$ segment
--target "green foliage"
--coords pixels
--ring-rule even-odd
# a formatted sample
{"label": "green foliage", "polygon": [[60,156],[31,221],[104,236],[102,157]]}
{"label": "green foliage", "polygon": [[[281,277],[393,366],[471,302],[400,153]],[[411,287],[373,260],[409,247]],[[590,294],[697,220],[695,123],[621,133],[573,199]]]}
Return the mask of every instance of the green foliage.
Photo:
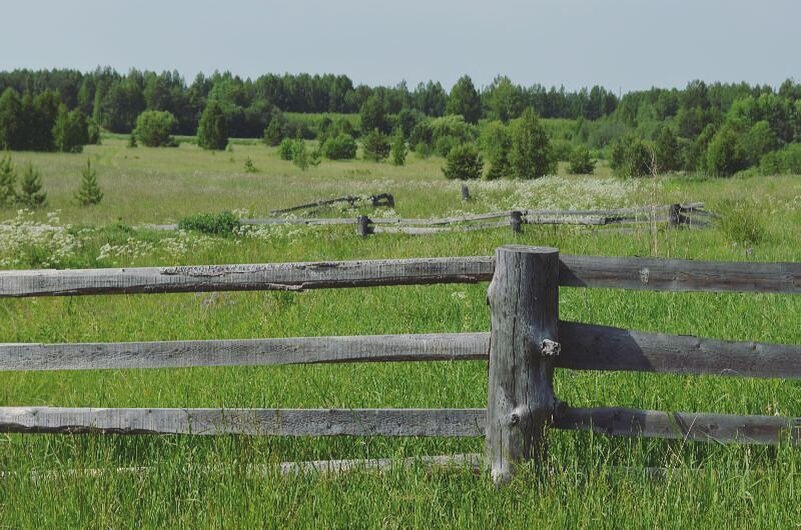
{"label": "green foliage", "polygon": [[478,150],[473,144],[463,144],[453,148],[446,158],[446,164],[442,169],[443,173],[447,179],[469,180],[481,178],[483,169],[483,159]]}
{"label": "green foliage", "polygon": [[293,155],[295,147],[296,140],[289,138],[284,138],[281,142],[279,148],[279,155],[282,160],[290,161],[293,159]]}
{"label": "green foliage", "polygon": [[137,148],[138,146],[137,140],[135,134],[131,133],[128,138],[127,147],[130,148]]}
{"label": "green foliage", "polygon": [[45,205],[47,196],[47,193],[43,191],[40,174],[29,161],[22,175],[21,186],[21,192],[17,198],[18,203],[30,208],[37,208]]}
{"label": "green foliage", "polygon": [[373,94],[365,101],[360,110],[361,130],[363,135],[370,134],[374,129],[384,133],[389,130],[389,125],[386,114],[383,100],[377,94]]}
{"label": "green foliage", "polygon": [[723,177],[727,177],[747,167],[748,162],[746,153],[738,136],[732,127],[724,126],[715,136],[710,143],[707,150],[706,161],[706,171],[711,175]]}
{"label": "green foliage", "polygon": [[629,134],[613,143],[611,149],[610,165],[616,174],[621,177],[639,177],[651,175],[655,174],[656,162],[656,148],[654,143],[649,142],[631,134]]}
{"label": "green foliage", "polygon": [[492,121],[483,126],[479,140],[479,144],[484,155],[487,159],[490,165],[488,170],[485,175],[486,179],[491,180],[508,177],[511,173],[511,167],[509,161],[509,155],[512,144],[511,134],[508,127],[499,121]]}
{"label": "green foliage", "polygon": [[81,170],[82,177],[78,191],[75,196],[76,199],[81,206],[86,206],[95,205],[100,203],[104,195],[100,190],[96,175],[96,171],[92,168],[90,159],[87,159],[87,166]]}
{"label": "green foliage", "polygon": [[7,88],[0,96],[0,150],[11,150],[19,148],[19,137],[23,127],[22,104],[18,94],[13,88]]}
{"label": "green foliage", "polygon": [[312,151],[308,150],[305,140],[298,139],[294,141],[292,153],[292,160],[295,165],[304,171],[310,167],[317,167],[321,162],[321,156],[318,150]]}
{"label": "green foliage", "polygon": [[15,188],[17,177],[16,169],[8,152],[5,152],[0,160],[0,207],[11,206],[17,202],[17,193]]}
{"label": "green foliage", "polygon": [[557,168],[557,163],[554,157],[548,135],[537,117],[531,109],[526,109],[520,118],[514,121],[511,126],[511,133],[512,143],[509,155],[509,159],[512,177],[522,179],[532,179],[555,173]]}
{"label": "green foliage", "polygon": [[92,118],[87,118],[87,138],[88,144],[93,145],[101,145],[101,132],[100,128],[96,122]]}
{"label": "green foliage", "polygon": [[474,86],[470,77],[466,75],[459,79],[452,89],[448,101],[445,111],[449,114],[461,115],[467,123],[473,124],[477,124],[482,112],[480,97]]}
{"label": "green foliage", "polygon": [[214,235],[224,235],[228,236],[232,235],[240,228],[241,224],[239,218],[230,211],[226,211],[217,214],[207,213],[196,214],[186,217],[180,220],[178,225],[179,229],[199,232]]}
{"label": "green foliage", "polygon": [[505,123],[520,116],[526,106],[524,94],[521,87],[515,85],[507,76],[497,76],[485,94],[491,114],[494,119],[498,119]]}
{"label": "green foliage", "polygon": [[250,157],[247,157],[244,164],[244,172],[247,173],[256,173],[259,171],[256,167],[253,161]]}
{"label": "green foliage", "polygon": [[561,162],[569,162],[573,154],[574,149],[572,142],[564,139],[555,139],[551,141],[552,152],[554,159]]}
{"label": "green foliage", "polygon": [[682,164],[681,149],[678,138],[669,126],[664,125],[659,127],[655,136],[654,145],[657,167],[658,172],[662,173],[674,171],[680,169]]}
{"label": "green foliage", "polygon": [[398,129],[393,136],[391,147],[392,164],[396,166],[401,166],[405,165],[407,153],[407,147],[402,130]]}
{"label": "green foliage", "polygon": [[371,160],[375,162],[379,162],[384,160],[389,156],[391,147],[388,137],[377,129],[373,129],[372,131],[363,137],[363,155],[366,160]]}
{"label": "green foliage", "polygon": [[224,150],[228,142],[228,126],[225,115],[221,106],[217,101],[212,100],[206,106],[200,118],[197,134],[198,145],[202,148],[212,150]]}
{"label": "green foliage", "polygon": [[781,150],[768,153],[762,157],[759,167],[760,174],[765,175],[775,175],[784,174],[801,175],[801,144],[789,144]]}
{"label": "green foliage", "polygon": [[176,146],[177,144],[171,134],[176,124],[176,120],[171,113],[164,111],[154,111],[150,110],[141,113],[136,121],[136,127],[134,132],[139,142],[148,147]]}
{"label": "green foliage", "polygon": [[341,133],[334,137],[328,138],[322,145],[322,155],[327,158],[333,160],[337,160],[352,159],[356,158],[357,148],[357,144],[353,137],[345,133]]}
{"label": "green foliage", "polygon": [[718,225],[725,236],[732,242],[745,246],[758,244],[764,241],[766,234],[766,229],[760,217],[760,211],[763,206],[755,201],[748,199],[728,199],[721,202],[716,208],[719,215]]}
{"label": "green foliage", "polygon": [[746,156],[748,165],[757,165],[765,154],[775,150],[779,147],[779,142],[768,121],[763,120],[756,123],[752,126],[741,136],[740,140]]}
{"label": "green foliage", "polygon": [[263,140],[267,146],[278,146],[285,137],[285,129],[283,120],[274,117],[264,131]]}
{"label": "green foliage", "polygon": [[574,148],[569,160],[570,164],[569,169],[570,173],[575,174],[593,174],[595,167],[595,163],[589,150],[585,145],[579,145]]}
{"label": "green foliage", "polygon": [[87,120],[83,112],[77,109],[69,112],[66,106],[62,104],[58,107],[58,112],[55,123],[52,130],[52,134],[56,150],[61,152],[76,153],[82,152],[84,145],[89,143],[89,129]]}

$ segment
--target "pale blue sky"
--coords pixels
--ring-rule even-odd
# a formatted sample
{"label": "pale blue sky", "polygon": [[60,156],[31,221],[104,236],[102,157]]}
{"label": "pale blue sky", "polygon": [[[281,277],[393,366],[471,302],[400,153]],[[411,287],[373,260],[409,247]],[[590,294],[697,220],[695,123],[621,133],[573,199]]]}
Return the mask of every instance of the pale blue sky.
{"label": "pale blue sky", "polygon": [[801,78],[801,0],[485,0],[409,0],[388,2],[363,0],[226,1],[114,0],[27,0],[3,5],[0,35],[0,69],[66,67],[90,70],[105,64],[126,72],[129,68],[180,71],[190,81],[198,71],[228,70],[251,78],[267,72],[345,73],[357,83],[394,85],[405,78],[410,87],[429,79],[440,80],[448,89],[461,74],[468,73],[479,87],[487,84],[500,72],[523,84],[565,85],[569,90],[598,83],[616,91],[661,86],[683,86],[691,79],[756,82],[777,85],[787,77]]}

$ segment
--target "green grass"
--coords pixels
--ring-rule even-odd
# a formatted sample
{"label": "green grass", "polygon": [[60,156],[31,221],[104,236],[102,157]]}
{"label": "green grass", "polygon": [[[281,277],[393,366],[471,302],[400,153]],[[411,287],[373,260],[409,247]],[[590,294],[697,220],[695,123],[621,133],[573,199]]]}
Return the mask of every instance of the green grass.
{"label": "green grass", "polygon": [[[55,208],[81,244],[60,266],[119,266],[265,262],[490,254],[497,246],[511,242],[556,246],[566,253],[764,261],[801,261],[801,179],[785,177],[724,180],[667,178],[626,184],[602,174],[596,178],[561,177],[534,183],[470,183],[474,203],[460,202],[459,183],[443,179],[440,159],[410,157],[406,168],[360,161],[327,162],[304,173],[261,145],[235,145],[233,152],[208,153],[186,143],[175,149],[126,149],[124,139],[109,139],[81,155],[14,153],[16,163],[32,160],[41,170],[51,205],[33,216],[40,221]],[[496,491],[488,477],[461,471],[393,470],[383,475],[366,473],[292,478],[248,473],[246,466],[300,460],[429,455],[482,451],[483,440],[346,438],[327,439],[0,435],[0,485],[0,528],[53,526],[68,527],[172,526],[256,527],[600,527],[791,527],[801,521],[799,450],[644,440],[610,439],[598,435],[552,432],[546,474],[525,473],[508,488]],[[0,300],[0,340],[5,342],[118,341],[483,331],[489,326],[484,284],[276,293],[177,294]],[[449,362],[277,367],[0,373],[0,406],[199,407],[483,407],[486,403],[486,362]],[[705,231],[641,231],[623,234],[562,227],[527,227],[517,238],[506,230],[423,236],[382,235],[361,239],[353,227],[287,228],[247,237],[186,236],[177,242],[175,234],[130,229],[127,225],[173,222],[189,214],[247,209],[254,216],[307,200],[382,191],[396,195],[395,214],[407,217],[438,216],[463,210],[486,211],[502,207],[611,206],[703,200],[728,212],[725,224]],[[801,345],[801,299],[787,295],[684,294],[562,289],[560,318],[643,330]],[[557,396],[575,406],[621,405],[652,409],[799,416],[801,385],[794,381],[557,371]],[[96,208],[79,208],[72,198],[87,156],[91,158],[106,197]],[[69,474],[68,470],[138,467],[154,467],[152,474],[112,472],[97,476]],[[680,471],[655,480],[636,470],[649,466],[669,466]],[[755,213],[738,209],[736,199],[748,196],[762,207]],[[39,248],[13,267],[26,267],[49,256]],[[757,223],[761,229],[758,243],[735,242]],[[249,155],[261,172],[247,175],[242,166]],[[332,208],[316,215],[357,215]],[[0,220],[16,216],[11,209],[0,211]]]}

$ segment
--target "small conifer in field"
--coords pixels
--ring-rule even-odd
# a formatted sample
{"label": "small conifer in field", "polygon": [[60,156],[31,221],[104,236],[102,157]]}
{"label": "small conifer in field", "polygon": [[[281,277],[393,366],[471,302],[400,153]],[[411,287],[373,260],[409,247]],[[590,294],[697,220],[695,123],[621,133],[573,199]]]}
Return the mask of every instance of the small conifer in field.
{"label": "small conifer in field", "polygon": [[103,194],[100,190],[96,176],[96,172],[91,166],[91,161],[87,158],[87,165],[82,171],[82,177],[79,189],[75,197],[81,206],[88,206],[97,204],[103,199]]}
{"label": "small conifer in field", "polygon": [[8,153],[5,153],[0,160],[0,206],[9,206],[15,203],[17,199],[17,194],[15,190],[16,181],[17,177],[16,170]]}
{"label": "small conifer in field", "polygon": [[29,162],[22,176],[21,188],[21,192],[18,197],[17,202],[31,208],[43,206],[46,202],[47,193],[42,190],[41,178],[39,171]]}
{"label": "small conifer in field", "polygon": [[399,166],[405,165],[407,150],[406,143],[401,130],[397,130],[394,136],[391,147],[392,161],[394,165]]}

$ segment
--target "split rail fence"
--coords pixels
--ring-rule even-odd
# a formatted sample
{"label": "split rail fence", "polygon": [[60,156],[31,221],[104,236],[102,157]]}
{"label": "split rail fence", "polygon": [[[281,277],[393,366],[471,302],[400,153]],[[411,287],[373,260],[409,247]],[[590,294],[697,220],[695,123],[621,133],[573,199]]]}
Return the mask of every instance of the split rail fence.
{"label": "split rail fence", "polygon": [[489,360],[488,408],[475,409],[307,409],[113,408],[0,407],[0,433],[223,434],[291,436],[417,436],[486,437],[486,462],[496,483],[508,481],[520,462],[539,459],[549,428],[596,432],[609,435],[767,444],[801,441],[801,418],[665,412],[612,407],[574,408],[554,397],[553,369],[629,371],[773,378],[801,378],[801,346],[726,341],[650,333],[558,320],[559,287],[801,294],[801,263],[729,263],[560,255],[557,249],[511,245],[498,248],[493,256],[335,262],[74,270],[0,271],[0,297],[26,297],[267,290],[298,291],[313,289],[489,282],[490,331],[474,333],[80,344],[0,344],[0,371],[41,370],[76,370],[205,366],[244,366],[318,363]]}

